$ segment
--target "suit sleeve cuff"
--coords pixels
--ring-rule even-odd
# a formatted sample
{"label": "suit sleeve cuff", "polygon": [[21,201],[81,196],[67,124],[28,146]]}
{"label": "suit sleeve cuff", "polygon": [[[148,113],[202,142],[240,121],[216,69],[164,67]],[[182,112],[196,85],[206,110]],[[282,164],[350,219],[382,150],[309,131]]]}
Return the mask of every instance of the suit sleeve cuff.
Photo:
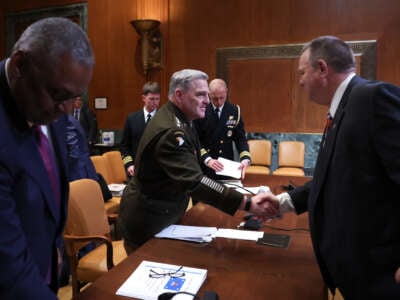
{"label": "suit sleeve cuff", "polygon": [[289,194],[287,193],[280,193],[282,194],[278,194],[277,197],[279,201],[279,205],[280,213],[283,214],[289,212],[295,212],[295,209],[291,198]]}

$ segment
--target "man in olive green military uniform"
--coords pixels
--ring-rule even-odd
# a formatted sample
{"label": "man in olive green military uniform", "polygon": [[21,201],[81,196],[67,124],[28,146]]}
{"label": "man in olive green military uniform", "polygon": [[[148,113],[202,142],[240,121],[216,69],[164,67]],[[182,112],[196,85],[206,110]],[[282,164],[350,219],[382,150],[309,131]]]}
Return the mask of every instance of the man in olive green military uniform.
{"label": "man in olive green military uniform", "polygon": [[146,128],[138,147],[135,163],[135,173],[124,192],[121,202],[119,219],[126,250],[128,254],[141,245],[165,227],[178,222],[183,215],[187,207],[190,195],[200,195],[204,198],[214,199],[214,206],[230,214],[234,214],[237,209],[243,209],[261,216],[275,214],[278,206],[272,206],[270,200],[273,195],[269,193],[259,194],[252,197],[246,197],[234,190],[226,187],[205,176],[202,171],[200,164],[200,145],[196,132],[192,127],[192,120],[204,117],[205,111],[209,101],[209,90],[207,82],[208,76],[203,72],[196,70],[184,69],[173,74],[170,81],[168,101],[157,113]]}

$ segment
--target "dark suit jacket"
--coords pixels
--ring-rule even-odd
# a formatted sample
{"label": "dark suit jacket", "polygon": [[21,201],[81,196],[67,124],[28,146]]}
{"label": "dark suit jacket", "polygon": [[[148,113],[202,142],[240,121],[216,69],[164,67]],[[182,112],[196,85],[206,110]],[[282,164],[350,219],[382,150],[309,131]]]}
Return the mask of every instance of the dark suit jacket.
{"label": "dark suit jacket", "polygon": [[84,178],[88,178],[98,180],[98,176],[96,172],[93,164],[90,158],[90,153],[84,130],[78,121],[70,114],[68,117],[68,124],[66,133],[68,152],[69,180],[71,181]]}
{"label": "dark suit jacket", "polygon": [[394,276],[396,268],[400,266],[400,178],[400,88],[381,82],[368,82],[356,76],[351,81],[344,94],[333,120],[332,126],[328,133],[325,146],[321,146],[312,182],[290,192],[293,202],[298,213],[308,210],[313,244],[320,268],[326,282],[330,288],[339,287],[345,299],[384,299],[389,296],[400,300],[400,285],[395,285]]}
{"label": "dark suit jacket", "polygon": [[66,118],[63,117],[49,126],[52,138],[53,145],[57,159],[60,177],[61,207],[57,209],[53,191],[32,131],[27,125],[25,119],[17,109],[15,101],[10,94],[5,75],[5,62],[1,61],[0,67],[0,210],[0,299],[56,299],[56,296],[45,283],[45,278],[51,262],[53,276],[51,287],[57,289],[57,254],[56,247],[62,246],[62,235],[66,218],[68,189],[68,184],[66,176],[66,164],[67,158],[65,136]]}
{"label": "dark suit jacket", "polygon": [[88,143],[92,145],[96,143],[97,141],[97,133],[98,129],[97,124],[97,120],[95,115],[90,109],[87,103],[83,103],[82,108],[81,106],[79,117],[79,121],[81,125],[85,132]]}
{"label": "dark suit jacket", "polygon": [[[219,157],[223,157],[232,160],[234,159],[233,144],[234,142],[239,154],[240,160],[250,159],[249,147],[247,142],[243,119],[241,116],[239,107],[226,101],[224,105],[219,119],[215,117],[212,104],[209,104],[206,109],[205,117],[194,121],[195,126],[198,133],[202,149],[201,150],[201,157],[203,161],[209,157],[216,159]],[[213,170],[202,164],[202,167],[207,176],[217,179],[222,179],[222,177],[217,176]]]}
{"label": "dark suit jacket", "polygon": [[134,165],[135,157],[136,159],[136,154],[140,139],[142,137],[144,130],[146,126],[143,108],[139,111],[135,112],[128,115],[124,128],[123,133],[120,150],[124,161],[125,167],[127,168],[132,165]]}

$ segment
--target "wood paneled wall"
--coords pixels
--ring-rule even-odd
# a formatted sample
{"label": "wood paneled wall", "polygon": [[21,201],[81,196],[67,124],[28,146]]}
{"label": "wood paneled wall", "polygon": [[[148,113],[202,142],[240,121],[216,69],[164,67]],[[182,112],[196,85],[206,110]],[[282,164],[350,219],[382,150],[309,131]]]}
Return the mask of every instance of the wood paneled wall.
{"label": "wood paneled wall", "polygon": [[[377,39],[377,78],[400,84],[400,41],[399,37],[400,19],[400,0],[309,0],[305,1],[291,0],[227,0],[223,1],[205,0],[88,0],[88,31],[96,56],[96,67],[89,91],[91,106],[95,97],[108,97],[109,109],[96,111],[100,128],[122,128],[127,114],[141,107],[140,97],[141,87],[147,79],[159,81],[162,86],[162,104],[166,101],[169,78],[173,72],[183,68],[197,68],[207,72],[212,79],[216,74],[216,49],[227,47],[287,44],[306,42],[319,35],[336,35],[346,40]],[[321,132],[323,125],[321,120],[326,110],[309,102],[304,94],[295,99],[294,94],[303,92],[295,87],[298,78],[286,78],[297,64],[296,58],[280,61],[267,61],[235,62],[230,65],[230,97],[233,102],[241,102],[246,123],[252,131],[275,132],[310,132]],[[137,53],[138,36],[129,22],[137,18],[159,18],[162,23],[164,66],[162,70],[152,71],[147,78],[143,75]],[[0,3],[0,27],[1,57],[5,52],[4,14],[28,9],[83,2],[71,0],[11,0]],[[260,70],[256,77],[250,70],[256,68]]]}

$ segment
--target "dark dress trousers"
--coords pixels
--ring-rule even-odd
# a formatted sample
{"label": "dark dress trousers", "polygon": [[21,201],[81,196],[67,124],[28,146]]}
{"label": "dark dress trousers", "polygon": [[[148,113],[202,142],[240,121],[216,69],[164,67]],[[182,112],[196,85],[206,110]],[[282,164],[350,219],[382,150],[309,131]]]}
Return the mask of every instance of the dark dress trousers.
{"label": "dark dress trousers", "polygon": [[[67,155],[65,134],[66,120],[65,116],[49,125],[51,136],[59,173],[61,197],[58,208],[48,175],[42,160],[33,131],[29,128],[25,119],[18,109],[9,89],[5,74],[5,61],[1,61],[0,67],[0,211],[0,299],[57,299],[54,291],[58,289],[57,274],[57,248],[62,247],[62,235],[66,218],[68,190],[68,184],[66,172]],[[51,270],[51,285],[47,285],[44,281]]]}
{"label": "dark dress trousers", "polygon": [[[194,120],[195,127],[198,133],[201,146],[201,157],[203,162],[209,157],[215,159],[221,157],[232,160],[234,159],[233,143],[234,143],[239,153],[240,160],[250,159],[249,147],[247,142],[243,119],[240,113],[240,108],[238,105],[234,105],[227,101],[226,101],[220,114],[219,119],[214,111],[211,103],[207,106],[205,116],[203,119]],[[216,175],[214,170],[213,170],[202,163],[203,170],[207,176],[216,179],[226,179],[226,177]]]}
{"label": "dark dress trousers", "polygon": [[123,158],[125,169],[134,164],[136,154],[140,139],[146,126],[143,108],[142,110],[129,114],[125,123],[120,149]]}
{"label": "dark dress trousers", "polygon": [[300,213],[308,210],[313,245],[320,268],[325,281],[332,290],[336,287],[340,289],[345,299],[400,299],[400,286],[395,283],[394,274],[400,263],[400,88],[381,82],[368,82],[356,76],[351,81],[342,98],[328,133],[325,145],[320,148],[313,180],[304,186],[290,192],[296,211]]}
{"label": "dark dress trousers", "polygon": [[183,114],[172,102],[168,101],[158,112],[146,128],[139,145],[136,156],[134,177],[129,181],[121,200],[119,219],[124,238],[130,243],[138,246],[142,244],[156,233],[171,224],[178,222],[183,215],[188,204],[190,195],[202,194],[205,198],[214,199],[213,205],[232,215],[241,203],[243,195],[232,189],[227,188],[203,175],[200,165],[200,149],[197,135],[190,122],[188,122]]}

